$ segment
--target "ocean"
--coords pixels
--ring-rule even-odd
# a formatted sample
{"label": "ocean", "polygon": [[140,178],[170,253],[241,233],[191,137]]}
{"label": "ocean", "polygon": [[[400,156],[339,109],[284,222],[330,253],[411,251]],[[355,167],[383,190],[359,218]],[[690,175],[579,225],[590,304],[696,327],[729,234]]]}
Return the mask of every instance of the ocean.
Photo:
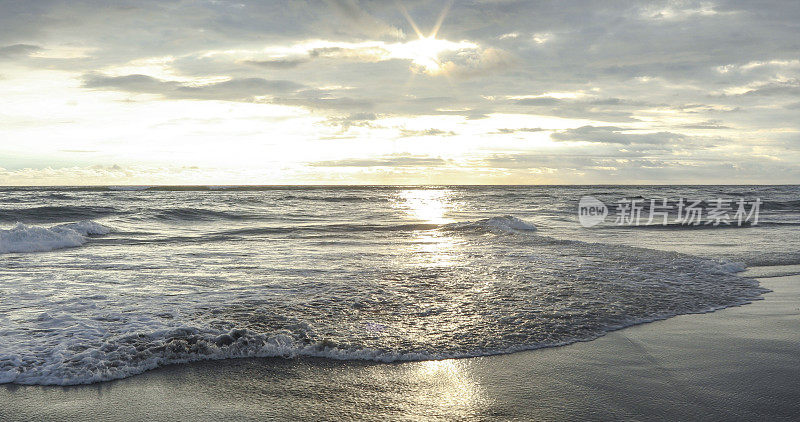
{"label": "ocean", "polygon": [[[51,385],[88,384],[127,377],[164,365],[191,361],[248,357],[314,357],[385,362],[486,356],[592,340],[610,331],[682,314],[708,312],[757,300],[766,291],[755,280],[738,275],[748,266],[800,264],[800,186],[590,186],[168,187],[0,187],[0,383]],[[651,200],[668,200],[669,215],[638,225],[615,223],[616,201],[640,200],[646,216]],[[758,202],[758,220],[739,225],[729,220],[716,225],[710,213],[720,197],[736,211],[736,201]],[[585,228],[579,217],[579,202],[588,195],[609,206],[606,222]],[[676,223],[679,199],[696,200],[704,213],[698,225]]]}

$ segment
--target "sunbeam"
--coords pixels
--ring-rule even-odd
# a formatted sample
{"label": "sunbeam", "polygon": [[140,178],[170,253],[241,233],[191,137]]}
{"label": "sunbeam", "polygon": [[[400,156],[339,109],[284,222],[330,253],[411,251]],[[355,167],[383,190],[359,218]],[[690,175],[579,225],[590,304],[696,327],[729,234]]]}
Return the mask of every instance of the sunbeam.
{"label": "sunbeam", "polygon": [[451,8],[454,0],[450,0],[445,6],[439,16],[433,28],[429,37],[434,38],[436,37],[450,8]]}
{"label": "sunbeam", "polygon": [[436,39],[437,35],[453,3],[452,0],[447,2],[445,6],[440,13],[429,35],[425,36],[405,7],[399,0],[397,3],[398,7],[418,37],[418,39],[405,44],[412,59],[414,64],[420,67],[425,73],[432,74],[437,74],[442,72],[442,64],[438,57],[444,52],[449,51],[454,51],[463,48],[475,48],[476,45],[469,43],[455,43],[442,39]]}

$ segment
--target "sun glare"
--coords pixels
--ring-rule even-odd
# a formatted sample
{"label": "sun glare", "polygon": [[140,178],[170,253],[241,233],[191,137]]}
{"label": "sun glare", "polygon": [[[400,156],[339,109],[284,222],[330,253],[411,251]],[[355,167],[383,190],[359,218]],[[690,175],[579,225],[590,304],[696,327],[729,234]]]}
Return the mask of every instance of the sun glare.
{"label": "sun glare", "polygon": [[405,57],[411,59],[413,64],[422,69],[425,73],[432,74],[440,73],[444,68],[440,60],[442,53],[458,51],[464,49],[473,49],[478,47],[476,44],[464,41],[458,42],[454,42],[443,39],[437,39],[437,35],[449,10],[452,5],[452,0],[445,7],[440,14],[429,36],[425,36],[408,12],[400,3],[399,7],[419,39],[402,44],[400,53]]}
{"label": "sun glare", "polygon": [[436,73],[442,70],[442,64],[440,60],[442,54],[449,52],[453,52],[465,49],[472,49],[477,48],[476,44],[464,41],[458,42],[454,42],[442,39],[437,39],[433,36],[428,37],[422,37],[416,40],[397,45],[393,52],[396,56],[410,59],[414,65],[418,66],[427,73]]}
{"label": "sun glare", "polygon": [[396,204],[398,208],[405,210],[410,217],[429,223],[439,224],[453,221],[444,214],[449,211],[449,196],[447,191],[439,190],[417,189],[401,191]]}
{"label": "sun glare", "polygon": [[426,38],[422,38],[418,40],[410,42],[408,46],[413,50],[417,52],[413,62],[429,71],[434,71],[439,70],[440,66],[438,60],[439,54],[444,51],[444,49],[440,42],[434,38],[430,37]]}

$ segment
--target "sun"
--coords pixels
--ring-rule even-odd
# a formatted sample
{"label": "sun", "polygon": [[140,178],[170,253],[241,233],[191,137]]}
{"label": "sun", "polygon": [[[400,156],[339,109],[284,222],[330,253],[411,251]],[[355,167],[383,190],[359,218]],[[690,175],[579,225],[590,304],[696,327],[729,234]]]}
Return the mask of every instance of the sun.
{"label": "sun", "polygon": [[411,60],[413,64],[425,73],[432,74],[437,74],[443,72],[443,65],[441,61],[441,57],[444,53],[477,48],[476,44],[464,41],[458,42],[454,42],[443,39],[438,39],[437,35],[452,3],[451,0],[445,7],[440,14],[429,36],[425,36],[403,5],[398,3],[402,12],[410,25],[418,37],[418,39],[404,43],[399,54]]}
{"label": "sun", "polygon": [[416,40],[407,42],[403,46],[403,55],[410,59],[414,65],[418,67],[426,73],[432,74],[439,73],[442,69],[441,57],[444,53],[457,51],[476,47],[473,43],[463,42],[454,42],[442,39],[438,39],[432,36],[422,37]]}
{"label": "sun", "polygon": [[433,37],[423,37],[417,40],[409,42],[408,46],[414,53],[413,63],[425,69],[428,73],[439,71],[441,67],[439,60],[439,55],[447,49],[442,44],[442,40],[438,40]]}

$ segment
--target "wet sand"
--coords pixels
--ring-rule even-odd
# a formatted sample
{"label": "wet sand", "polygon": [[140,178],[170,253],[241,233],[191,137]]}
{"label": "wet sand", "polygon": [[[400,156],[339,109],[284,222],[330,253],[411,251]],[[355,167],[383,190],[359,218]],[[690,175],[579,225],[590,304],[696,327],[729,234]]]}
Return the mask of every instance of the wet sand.
{"label": "wet sand", "polygon": [[77,387],[0,386],[0,420],[56,419],[61,420],[183,420],[235,418],[239,419],[384,420],[572,420],[576,419],[697,420],[800,420],[800,275],[769,277],[800,272],[796,266],[750,268],[747,275],[759,277],[762,285],[772,290],[761,301],[708,314],[685,315],[613,332],[597,340],[560,347],[498,356],[453,360],[386,364],[318,359],[242,359],[169,366],[123,380]]}

